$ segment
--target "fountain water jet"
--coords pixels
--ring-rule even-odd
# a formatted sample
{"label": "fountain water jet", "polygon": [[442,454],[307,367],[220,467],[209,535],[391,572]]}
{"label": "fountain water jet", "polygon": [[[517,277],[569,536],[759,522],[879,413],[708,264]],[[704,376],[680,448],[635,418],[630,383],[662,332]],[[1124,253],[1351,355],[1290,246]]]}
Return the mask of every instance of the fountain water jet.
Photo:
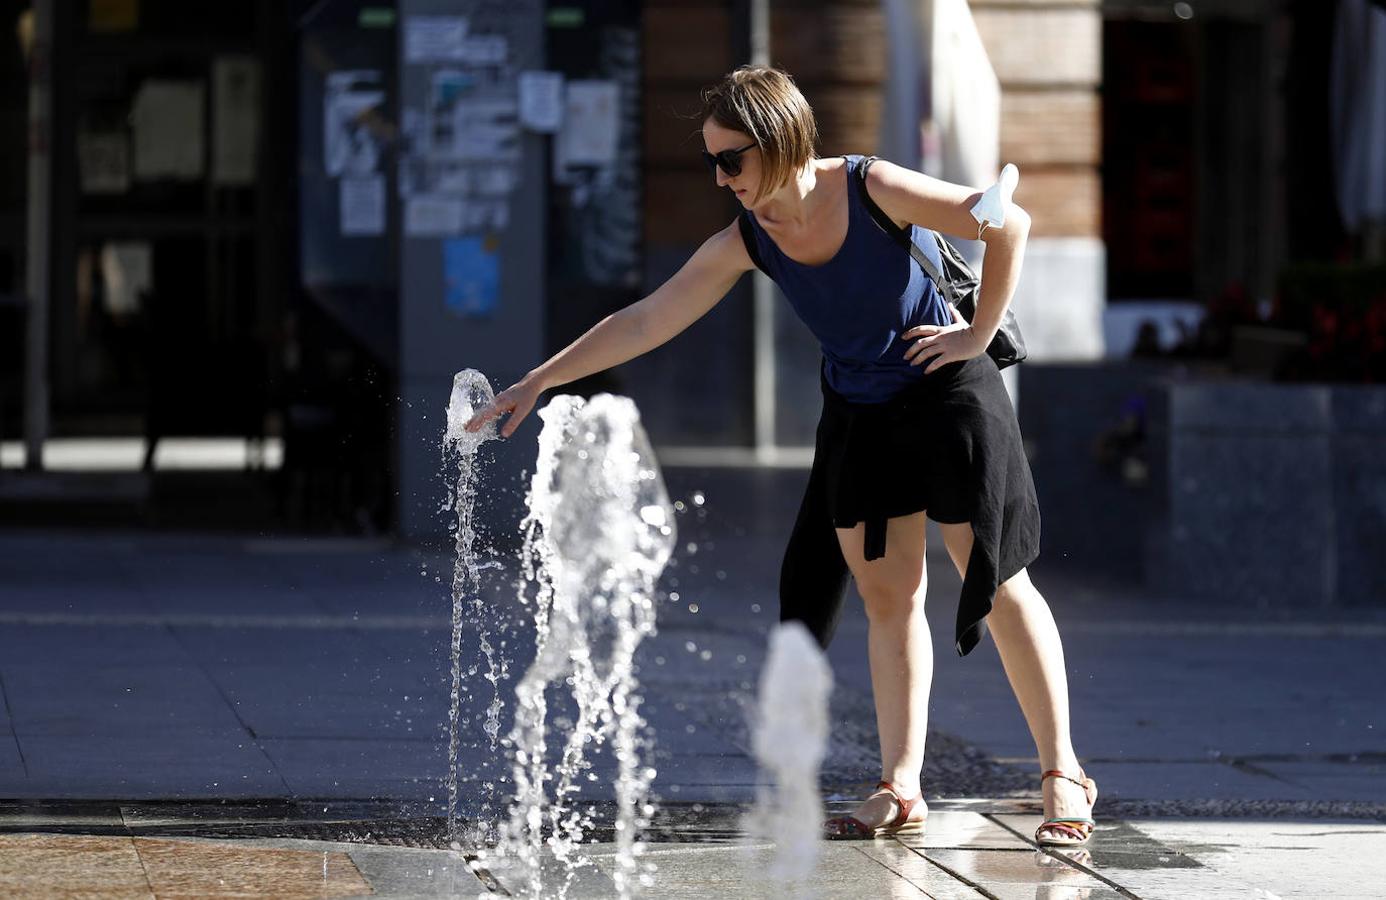
{"label": "fountain water jet", "polygon": [[[524,577],[535,589],[536,658],[517,684],[514,726],[507,740],[514,748],[514,801],[497,850],[520,864],[532,896],[564,896],[573,876],[573,852],[592,822],[570,804],[570,795],[580,792],[577,776],[591,765],[587,752],[609,740],[617,761],[616,884],[620,897],[630,896],[639,867],[637,833],[647,825],[653,808],[645,799],[656,771],[641,761],[647,741],[633,670],[633,656],[640,641],[655,631],[655,584],[672,553],[676,538],[672,506],[633,401],[603,393],[585,403],[579,398],[560,394],[538,412],[543,424],[525,522]],[[569,689],[579,712],[552,773],[548,767],[547,688]],[[565,882],[556,888],[543,885],[542,858],[545,845],[565,867]]]}
{"label": "fountain water jet", "polygon": [[758,786],[756,803],[742,823],[748,834],[776,841],[776,853],[767,875],[779,881],[797,883],[796,896],[808,895],[807,879],[814,873],[822,839],[823,808],[818,787],[819,768],[827,749],[829,721],[829,700],[833,685],[832,670],[815,640],[801,622],[791,621],[777,625],[770,633],[768,655],[759,681],[759,698],[752,729],[752,749],[762,770],[773,778],[773,787]]}
{"label": "fountain water jet", "polygon": [[[488,663],[487,679],[492,684],[492,697],[483,727],[489,739],[491,758],[497,751],[501,702],[499,682],[506,674],[506,660],[497,656],[488,632],[489,615],[480,590],[480,570],[475,549],[476,533],[474,518],[478,468],[477,451],[483,443],[497,437],[496,423],[492,420],[475,433],[466,432],[463,426],[477,410],[490,406],[494,398],[492,389],[484,374],[472,369],[465,369],[455,374],[447,412],[447,426],[443,444],[445,468],[450,456],[455,457],[457,472],[455,483],[449,483],[447,507],[456,511],[455,560],[452,580],[451,685],[449,720],[449,766],[447,776],[447,822],[449,841],[458,841],[457,764],[460,740],[460,714],[462,683],[461,648],[465,599],[470,592],[472,619],[478,631],[480,644]],[[488,782],[477,820],[481,829],[493,830],[494,785]]]}

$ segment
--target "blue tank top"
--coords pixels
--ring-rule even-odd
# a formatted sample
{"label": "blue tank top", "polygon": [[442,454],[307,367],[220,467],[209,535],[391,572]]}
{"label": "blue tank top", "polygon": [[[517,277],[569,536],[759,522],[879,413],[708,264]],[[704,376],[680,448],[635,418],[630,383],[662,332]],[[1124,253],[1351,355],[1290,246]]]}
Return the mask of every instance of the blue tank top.
{"label": "blue tank top", "polygon": [[[849,220],[846,238],[835,256],[820,266],[805,265],[786,256],[750,213],[761,263],[821,345],[823,354],[823,374],[829,386],[851,402],[882,403],[923,377],[926,364],[912,367],[903,355],[910,345],[899,336],[914,326],[952,324],[952,317],[938,288],[903,249],[875,223],[860,197],[854,171],[863,158],[861,154],[846,155]],[[912,224],[912,240],[924,247],[932,246],[932,232]]]}

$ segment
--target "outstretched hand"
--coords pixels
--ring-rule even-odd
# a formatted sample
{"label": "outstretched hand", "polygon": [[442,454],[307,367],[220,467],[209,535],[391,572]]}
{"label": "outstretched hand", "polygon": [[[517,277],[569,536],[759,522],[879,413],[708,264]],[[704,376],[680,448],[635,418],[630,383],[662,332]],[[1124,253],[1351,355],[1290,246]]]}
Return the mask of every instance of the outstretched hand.
{"label": "outstretched hand", "polygon": [[500,436],[506,438],[512,435],[519,425],[532,409],[543,390],[542,386],[532,383],[527,378],[496,395],[491,405],[477,411],[463,426],[465,431],[474,433],[488,422],[508,413],[509,417],[500,431]]}
{"label": "outstretched hand", "polygon": [[901,339],[914,342],[903,356],[913,367],[927,363],[925,374],[931,373],[941,366],[949,363],[963,361],[980,355],[986,349],[979,335],[953,304],[947,305],[953,317],[953,324],[947,326],[925,325],[912,328],[901,334]]}

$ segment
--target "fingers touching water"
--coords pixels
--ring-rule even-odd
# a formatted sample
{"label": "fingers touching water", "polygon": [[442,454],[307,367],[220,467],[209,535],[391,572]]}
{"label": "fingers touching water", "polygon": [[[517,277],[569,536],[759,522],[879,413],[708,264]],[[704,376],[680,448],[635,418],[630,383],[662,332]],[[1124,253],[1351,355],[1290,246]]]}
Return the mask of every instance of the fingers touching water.
{"label": "fingers touching water", "polygon": [[491,405],[479,410],[465,423],[464,430],[473,434],[490,421],[509,413],[509,417],[499,431],[501,437],[509,438],[533,408],[542,390],[538,386],[521,381],[497,395]]}

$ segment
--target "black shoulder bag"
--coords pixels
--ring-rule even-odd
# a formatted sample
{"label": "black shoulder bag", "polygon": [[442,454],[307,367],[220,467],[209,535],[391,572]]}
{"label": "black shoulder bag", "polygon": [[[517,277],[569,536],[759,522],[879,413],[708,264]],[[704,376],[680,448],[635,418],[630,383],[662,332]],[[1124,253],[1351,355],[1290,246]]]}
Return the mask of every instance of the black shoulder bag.
{"label": "black shoulder bag", "polygon": [[[883,212],[869,196],[866,179],[867,169],[878,157],[872,156],[863,159],[855,171],[861,198],[878,226],[905,248],[922,269],[944,293],[945,299],[956,307],[965,320],[971,322],[974,316],[980,280],[961,254],[938,232],[932,231],[945,272],[940,273],[920,248],[911,239],[910,230],[900,228]],[[1001,369],[1023,361],[1027,355],[1026,345],[1013,312],[1008,306],[997,332],[985,351]]]}

